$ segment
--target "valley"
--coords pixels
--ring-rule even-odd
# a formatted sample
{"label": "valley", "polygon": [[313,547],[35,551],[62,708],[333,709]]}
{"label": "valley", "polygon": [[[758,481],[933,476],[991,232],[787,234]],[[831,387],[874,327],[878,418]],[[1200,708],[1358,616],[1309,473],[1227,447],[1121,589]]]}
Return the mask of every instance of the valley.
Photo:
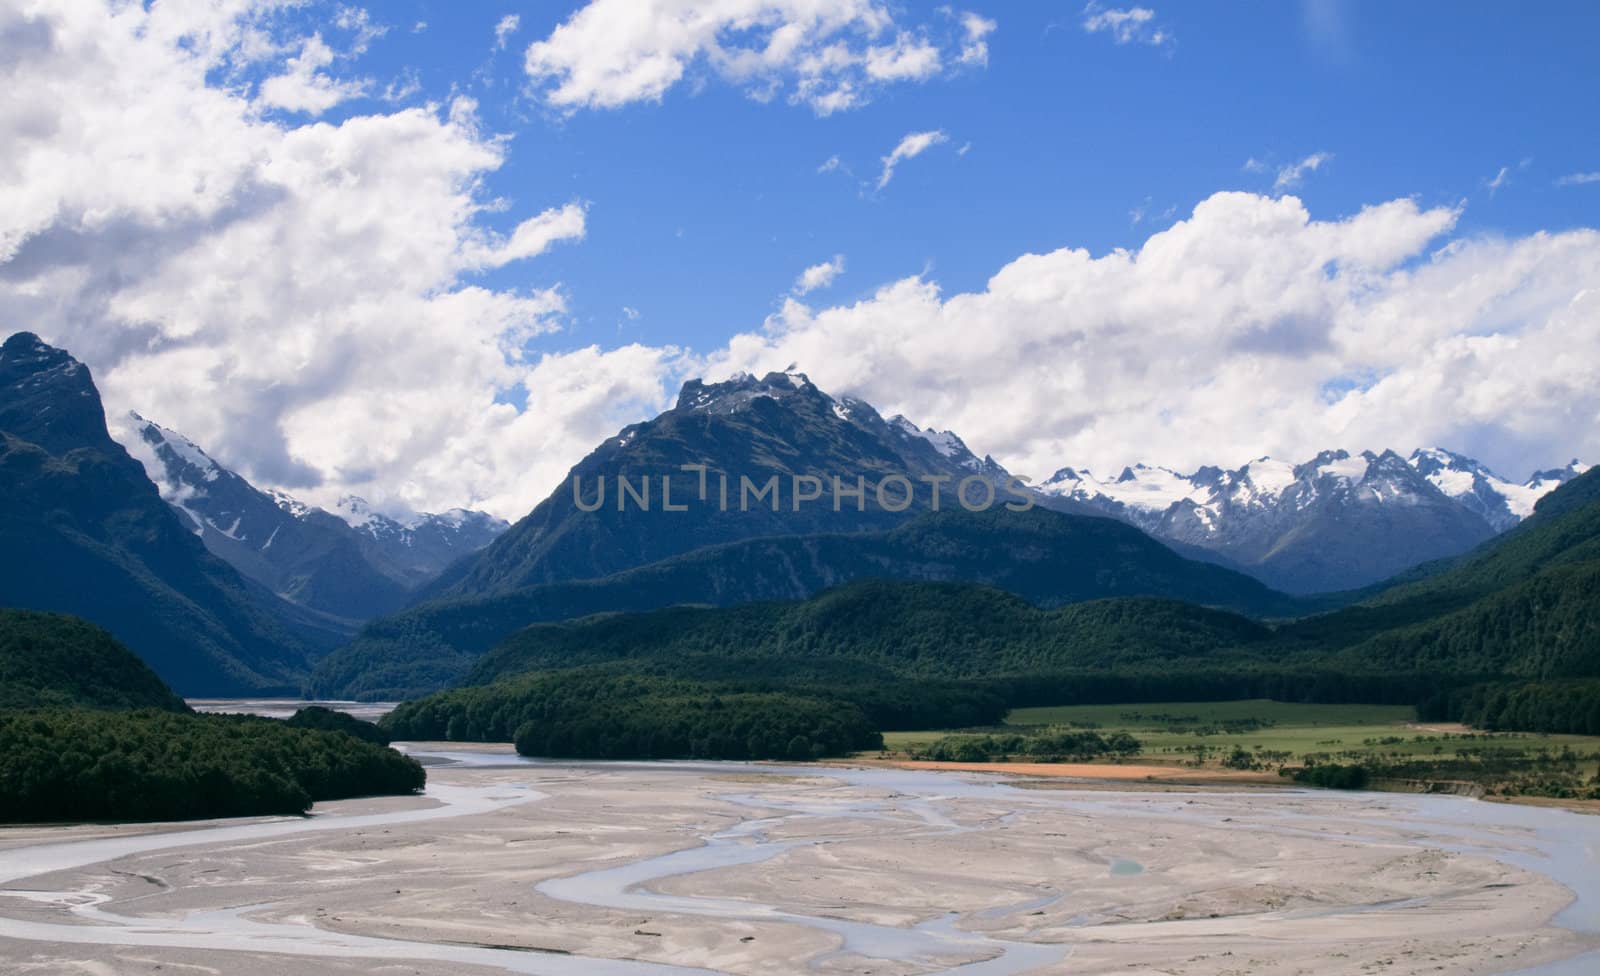
{"label": "valley", "polygon": [[1600,972],[1600,467],[1600,145],[1581,121],[1600,81],[1600,4],[1168,3],[843,0],[406,0],[0,0],[0,870],[0,976],[1592,976]]}

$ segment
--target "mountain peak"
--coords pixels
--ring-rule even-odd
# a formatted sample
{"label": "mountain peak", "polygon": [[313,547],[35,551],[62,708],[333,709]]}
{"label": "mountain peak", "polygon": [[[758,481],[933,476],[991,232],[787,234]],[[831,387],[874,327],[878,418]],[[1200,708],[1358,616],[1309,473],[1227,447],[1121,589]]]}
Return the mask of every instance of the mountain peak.
{"label": "mountain peak", "polygon": [[[163,490],[163,496],[170,498],[177,486],[169,483],[174,481],[189,484],[214,482],[227,472],[199,446],[182,434],[147,419],[134,411],[129,411],[128,416],[142,442],[150,447],[162,463],[154,471],[147,465],[147,473]],[[171,458],[163,456],[163,449],[171,452]]]}
{"label": "mountain peak", "polygon": [[55,455],[78,447],[106,445],[110,440],[100,399],[87,367],[64,350],[49,345],[32,332],[20,332],[10,336],[0,348],[0,428]]}
{"label": "mountain peak", "polygon": [[767,396],[780,399],[793,394],[806,392],[825,397],[810,380],[807,375],[792,368],[783,372],[770,372],[758,378],[747,372],[737,372],[724,381],[709,384],[698,378],[685,381],[675,405],[677,410],[697,410],[708,409],[727,412],[756,397]]}

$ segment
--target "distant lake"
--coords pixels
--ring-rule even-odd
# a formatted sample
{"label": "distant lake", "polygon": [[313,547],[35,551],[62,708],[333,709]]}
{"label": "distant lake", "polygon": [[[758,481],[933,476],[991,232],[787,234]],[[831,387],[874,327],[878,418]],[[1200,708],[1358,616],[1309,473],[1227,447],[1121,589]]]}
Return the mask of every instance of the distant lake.
{"label": "distant lake", "polygon": [[185,700],[195,711],[205,713],[241,713],[286,720],[302,707],[315,705],[346,713],[365,721],[375,721],[394,709],[398,702],[369,702],[306,700],[279,698],[224,699],[208,698],[194,698]]}

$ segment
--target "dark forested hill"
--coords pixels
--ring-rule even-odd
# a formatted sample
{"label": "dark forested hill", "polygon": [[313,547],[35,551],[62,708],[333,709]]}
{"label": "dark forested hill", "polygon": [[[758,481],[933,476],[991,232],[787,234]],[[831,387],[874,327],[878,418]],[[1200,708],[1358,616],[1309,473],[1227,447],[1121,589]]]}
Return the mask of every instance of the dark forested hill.
{"label": "dark forested hill", "polygon": [[623,660],[670,660],[697,655],[730,659],[837,659],[862,664],[906,677],[963,678],[1140,664],[1153,659],[1197,659],[1219,649],[1231,649],[1267,639],[1270,630],[1239,615],[1171,601],[1133,598],[1097,601],[1044,610],[1012,594],[976,584],[874,581],[846,584],[806,601],[717,608],[676,607],[638,614],[611,614],[558,623],[532,625],[516,633],[479,660],[465,683],[483,684],[514,674]]}
{"label": "dark forested hill", "polygon": [[86,366],[26,332],[0,345],[0,552],[0,605],[73,613],[103,626],[181,693],[215,695],[296,692],[314,657],[342,639],[344,631],[246,581],[182,526],[142,469],[107,433],[100,401]]}
{"label": "dark forested hill", "polygon": [[436,690],[462,677],[477,655],[522,626],[612,611],[642,611],[679,604],[726,606],[756,601],[797,600],[850,581],[870,578],[984,583],[1045,607],[1116,596],[1160,596],[1260,616],[1289,616],[1303,605],[1241,574],[1183,558],[1132,527],[1111,519],[1069,515],[1038,509],[1021,513],[998,509],[986,512],[945,511],[926,515],[885,532],[780,537],[749,540],[707,548],[599,580],[545,584],[494,596],[429,603],[369,624],[354,642],[319,662],[308,688],[316,697],[403,698]]}
{"label": "dark forested hill", "polygon": [[149,708],[184,711],[188,709],[154,672],[103,629],[80,619],[60,614],[0,608],[0,710],[63,706],[118,709]]}

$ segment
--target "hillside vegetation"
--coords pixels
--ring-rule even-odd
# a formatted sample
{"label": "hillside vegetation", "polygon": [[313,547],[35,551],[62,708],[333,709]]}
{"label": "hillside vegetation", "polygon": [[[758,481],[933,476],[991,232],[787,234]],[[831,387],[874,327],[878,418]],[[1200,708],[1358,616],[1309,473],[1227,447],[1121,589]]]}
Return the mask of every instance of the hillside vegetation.
{"label": "hillside vegetation", "polygon": [[644,611],[677,605],[726,606],[776,600],[802,600],[841,584],[867,579],[973,582],[996,587],[1044,607],[1122,596],[1157,596],[1259,616],[1287,616],[1303,612],[1306,604],[1274,592],[1243,574],[1184,558],[1130,526],[1108,519],[1036,510],[1018,513],[998,510],[981,513],[950,511],[926,515],[886,532],[762,538],[715,546],[602,579],[533,586],[494,596],[434,602],[370,623],[353,642],[318,663],[306,690],[322,698],[399,699],[424,694],[463,680],[480,655],[524,626],[609,612]]}
{"label": "hillside vegetation", "polygon": [[173,711],[188,711],[186,704],[166,686],[153,671],[100,627],[68,615],[0,608],[0,710],[59,706],[114,709],[155,708]]}
{"label": "hillside vegetation", "polygon": [[482,658],[466,679],[466,684],[484,684],[509,674],[632,658],[670,660],[692,655],[729,658],[841,659],[874,666],[907,678],[973,678],[1077,668],[1111,668],[1156,659],[1197,660],[1218,649],[1242,647],[1269,638],[1269,629],[1238,615],[1171,601],[1147,599],[1106,600],[1045,610],[1007,592],[970,584],[897,582],[874,580],[840,586],[808,601],[743,605],[729,608],[676,607],[640,614],[614,614],[523,628]]}

